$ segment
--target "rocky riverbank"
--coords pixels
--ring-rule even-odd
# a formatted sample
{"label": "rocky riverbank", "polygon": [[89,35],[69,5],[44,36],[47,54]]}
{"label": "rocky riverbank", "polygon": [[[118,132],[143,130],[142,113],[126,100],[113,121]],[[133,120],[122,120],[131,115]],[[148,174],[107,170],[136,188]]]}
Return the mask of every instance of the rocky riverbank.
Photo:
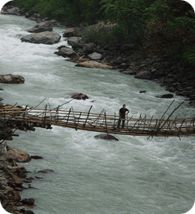
{"label": "rocky riverbank", "polygon": [[[41,179],[41,177],[36,175],[30,176],[28,172],[23,165],[23,163],[28,163],[33,159],[37,160],[44,159],[40,156],[34,155],[32,156],[25,152],[19,149],[13,148],[10,147],[7,142],[11,140],[19,135],[15,133],[16,130],[29,131],[35,131],[34,126],[39,126],[36,124],[32,124],[26,123],[22,121],[15,121],[17,122],[6,120],[1,116],[0,119],[0,175],[1,173],[0,180],[0,200],[4,209],[11,213],[16,214],[33,214],[34,212],[30,209],[34,207],[36,201],[32,198],[21,198],[21,192],[26,189],[33,188],[31,184],[34,179]],[[12,106],[0,103],[0,111],[2,112],[7,111],[11,109],[20,110],[24,109],[20,106]],[[52,172],[52,170],[48,169],[38,170],[37,173],[45,173]],[[47,129],[48,127],[42,127]]]}
{"label": "rocky riverbank", "polygon": [[16,136],[14,133],[13,128],[15,125],[5,121],[1,119],[0,124],[1,128],[0,129],[0,175],[1,173],[0,180],[0,200],[4,209],[11,213],[18,214],[33,214],[33,211],[29,210],[30,207],[34,206],[34,199],[30,198],[24,199],[21,196],[21,191],[27,188],[31,188],[32,178],[28,176],[28,172],[27,171],[22,164],[31,161],[31,156],[25,152],[17,149],[14,149],[7,145],[7,141],[12,139],[12,136]]}
{"label": "rocky riverbank", "polygon": [[[28,130],[34,130],[34,127],[28,125],[21,122],[14,123],[13,121],[11,122],[0,117],[0,175],[1,173],[0,180],[0,199],[1,203],[5,210],[11,213],[16,214],[33,214],[33,211],[28,209],[34,206],[34,199],[30,198],[21,198],[21,191],[31,187],[32,178],[28,176],[28,172],[22,164],[31,161],[31,156],[25,152],[21,150],[12,148],[6,142],[12,140],[14,136],[17,136],[14,131],[18,129],[27,131]],[[9,84],[21,84],[25,81],[22,76],[18,75],[6,74],[8,75],[0,75],[0,83]],[[14,107],[14,108],[23,109],[19,106],[14,106],[6,105],[0,102],[0,110],[7,110]]]}
{"label": "rocky riverbank", "polygon": [[[79,27],[72,27],[64,29],[63,39],[66,40],[71,47],[61,46],[58,49],[55,53],[60,56],[67,58],[76,63],[77,66],[93,68],[118,69],[122,73],[128,75],[133,75],[137,78],[155,81],[166,87],[166,89],[179,95],[187,97],[191,105],[195,106],[195,75],[193,71],[194,67],[179,61],[178,58],[174,60],[165,55],[155,54],[148,50],[136,51],[127,46],[103,47],[93,42],[86,41],[83,32],[86,29]],[[37,32],[44,35],[40,40],[45,40],[45,32],[48,34],[52,31],[52,26],[59,26],[63,27],[61,23],[59,23],[55,20],[50,20],[46,17],[42,17],[38,14],[33,12],[26,12],[10,4],[3,8],[3,13],[17,15],[22,15],[39,23],[38,25],[28,30],[29,32],[33,32],[37,38]],[[59,40],[59,34],[58,36],[57,43]],[[100,26],[94,26],[97,28]]]}
{"label": "rocky riverbank", "polygon": [[[165,55],[164,56],[156,54],[146,52],[134,51],[130,54],[128,48],[124,47],[113,48],[113,49],[106,47],[102,47],[94,43],[87,43],[83,37],[81,37],[82,33],[82,29],[78,30],[78,28],[67,28],[65,31],[64,36],[68,43],[73,48],[69,48],[64,46],[59,47],[56,54],[63,57],[69,58],[78,64],[75,65],[85,67],[94,68],[118,69],[122,73],[128,75],[134,75],[136,78],[150,80],[157,82],[163,86],[169,91],[188,98],[191,105],[195,106],[195,75],[193,71],[194,67],[184,63],[176,59],[174,60]],[[166,96],[163,98],[171,98]],[[80,32],[80,37],[79,35],[78,31]]]}

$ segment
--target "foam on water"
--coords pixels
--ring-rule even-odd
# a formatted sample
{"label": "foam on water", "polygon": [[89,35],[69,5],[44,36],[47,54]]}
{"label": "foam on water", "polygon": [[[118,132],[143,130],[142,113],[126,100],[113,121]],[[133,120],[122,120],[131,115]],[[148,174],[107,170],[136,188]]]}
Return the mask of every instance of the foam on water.
{"label": "foam on water", "polygon": [[[30,189],[23,192],[24,197],[34,197],[36,201],[35,213],[40,214],[64,213],[73,214],[77,213],[82,214],[144,214],[179,214],[189,209],[192,205],[195,195],[195,185],[194,181],[195,173],[194,167],[195,163],[195,151],[194,138],[182,138],[180,142],[179,138],[158,138],[148,139],[144,137],[118,136],[120,142],[112,142],[93,139],[97,133],[53,127],[52,131],[37,128],[36,132],[29,132],[25,133],[18,131],[20,137],[11,142],[12,146],[20,147],[33,154],[44,156],[44,160],[39,161],[34,160],[26,165],[33,175],[42,176],[43,180],[34,180],[32,185],[38,189]],[[25,85],[1,85],[4,89],[2,95],[7,103],[17,103],[21,105],[35,105],[45,98],[47,98],[42,106],[49,102],[51,106],[55,107],[71,100],[70,95],[74,92],[80,92],[88,94],[90,99],[85,101],[74,100],[62,107],[67,109],[73,106],[75,110],[86,111],[93,105],[92,111],[99,112],[103,109],[110,113],[118,112],[119,107],[125,102],[130,109],[130,113],[137,117],[141,114],[160,116],[172,100],[158,99],[156,95],[167,93],[165,89],[149,81],[137,80],[130,76],[122,74],[116,71],[95,69],[76,68],[73,63],[67,61],[53,54],[58,46],[66,43],[63,39],[57,45],[39,45],[19,42],[21,35],[27,34],[26,29],[30,27],[35,23],[21,17],[7,16],[0,15],[0,67],[1,73],[17,73],[23,75],[26,80]],[[181,117],[195,116],[195,111],[186,104],[176,114]],[[38,170],[46,168],[52,169],[56,172],[45,175],[35,174]],[[184,98],[176,96],[175,107]],[[146,90],[147,94],[140,94],[139,90]],[[64,29],[56,28],[59,33]]]}

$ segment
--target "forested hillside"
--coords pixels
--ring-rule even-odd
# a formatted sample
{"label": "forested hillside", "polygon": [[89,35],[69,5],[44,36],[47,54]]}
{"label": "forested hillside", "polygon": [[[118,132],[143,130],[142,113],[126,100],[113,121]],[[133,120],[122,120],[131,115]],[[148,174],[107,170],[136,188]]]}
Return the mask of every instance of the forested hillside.
{"label": "forested hillside", "polygon": [[108,23],[113,27],[106,29],[93,29],[92,27],[86,28],[85,35],[88,40],[93,40],[101,45],[119,46],[126,45],[131,51],[141,49],[158,54],[170,56],[174,58],[178,58],[190,64],[195,64],[195,17],[192,7],[188,4],[179,0],[35,0],[16,0],[16,5],[27,11],[37,12],[42,16],[56,19],[63,22],[73,25],[89,26],[98,22]]}

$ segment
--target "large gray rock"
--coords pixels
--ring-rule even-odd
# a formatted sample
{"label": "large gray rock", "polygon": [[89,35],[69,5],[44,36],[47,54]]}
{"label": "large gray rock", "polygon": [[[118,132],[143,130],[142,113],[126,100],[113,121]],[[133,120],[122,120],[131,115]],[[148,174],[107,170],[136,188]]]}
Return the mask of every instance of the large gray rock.
{"label": "large gray rock", "polygon": [[23,151],[18,149],[12,149],[14,148],[8,150],[6,155],[7,157],[7,159],[12,159],[16,161],[17,162],[29,162],[31,159],[30,155]]}
{"label": "large gray rock", "polygon": [[80,93],[73,93],[71,96],[71,98],[79,100],[85,100],[90,98],[85,94],[81,93]]}
{"label": "large gray rock", "polygon": [[95,51],[96,47],[97,46],[93,43],[85,43],[87,44],[83,44],[82,50],[84,54],[88,54],[86,55],[93,53]]}
{"label": "large gray rock", "polygon": [[18,7],[12,6],[6,6],[4,7],[3,7],[1,12],[4,14],[17,15],[21,15],[21,11]]}
{"label": "large gray rock", "polygon": [[81,37],[69,37],[67,40],[69,45],[71,45],[73,49],[81,48],[82,46],[81,41]]}
{"label": "large gray rock", "polygon": [[40,44],[54,44],[59,42],[61,38],[61,37],[58,33],[54,32],[45,31],[45,32],[38,33],[34,33],[29,35],[23,36],[21,39],[22,42],[26,42]]}
{"label": "large gray rock", "polygon": [[63,34],[63,37],[77,37],[79,34],[78,30],[79,32],[79,29],[77,28],[66,28]]}
{"label": "large gray rock", "polygon": [[101,60],[102,58],[102,54],[96,52],[92,52],[94,53],[88,55],[88,57],[92,60]]}
{"label": "large gray rock", "polygon": [[19,75],[5,74],[7,75],[0,75],[0,83],[15,84],[20,84],[25,82],[25,81],[24,77],[23,77]]}
{"label": "large gray rock", "polygon": [[142,71],[138,72],[135,76],[135,78],[142,79],[151,79],[151,73],[148,71]]}
{"label": "large gray rock", "polygon": [[20,201],[23,205],[31,206],[34,206],[35,202],[36,201],[32,198],[25,198]]}
{"label": "large gray rock", "polygon": [[52,31],[53,30],[52,26],[52,22],[48,21],[44,21],[46,22],[42,22],[27,30],[28,32],[33,33],[38,33],[46,31]]}
{"label": "large gray rock", "polygon": [[60,46],[62,47],[59,47],[57,52],[54,53],[60,56],[72,58],[74,58],[78,57],[77,53],[71,48],[64,46]]}

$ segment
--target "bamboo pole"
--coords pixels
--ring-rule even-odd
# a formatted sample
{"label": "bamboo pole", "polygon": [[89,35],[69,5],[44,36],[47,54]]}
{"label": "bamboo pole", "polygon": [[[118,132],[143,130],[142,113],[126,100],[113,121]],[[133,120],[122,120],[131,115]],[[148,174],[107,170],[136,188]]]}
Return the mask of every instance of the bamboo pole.
{"label": "bamboo pole", "polygon": [[184,101],[178,105],[170,114],[167,119],[166,119],[162,125],[163,126],[159,126],[158,129],[162,129],[171,116],[173,115],[175,111],[181,107],[182,104],[183,106]]}
{"label": "bamboo pole", "polygon": [[173,100],[164,112],[159,120],[159,128],[161,124],[161,121],[164,117],[168,111],[175,101],[176,100]]}
{"label": "bamboo pole", "polygon": [[82,113],[80,111],[80,114],[78,118],[78,121],[76,125],[75,130],[78,130],[79,121]]}
{"label": "bamboo pole", "polygon": [[70,108],[68,113],[67,118],[66,124],[68,124],[71,111],[71,108]]}
{"label": "bamboo pole", "polygon": [[93,106],[90,106],[86,119],[84,125],[83,123],[84,128],[86,124],[90,114],[90,112]]}
{"label": "bamboo pole", "polygon": [[39,102],[41,103],[38,103],[35,107],[31,107],[28,111],[30,112],[31,110],[35,109],[41,105],[47,98],[44,98],[44,99]]}
{"label": "bamboo pole", "polygon": [[55,118],[54,120],[56,121],[57,124],[59,117],[59,105],[56,109],[56,113]]}
{"label": "bamboo pole", "polygon": [[107,123],[106,112],[104,112],[105,124],[106,132],[108,136],[108,128]]}
{"label": "bamboo pole", "polygon": [[114,114],[114,119],[113,126],[114,130],[116,127],[116,111]]}

